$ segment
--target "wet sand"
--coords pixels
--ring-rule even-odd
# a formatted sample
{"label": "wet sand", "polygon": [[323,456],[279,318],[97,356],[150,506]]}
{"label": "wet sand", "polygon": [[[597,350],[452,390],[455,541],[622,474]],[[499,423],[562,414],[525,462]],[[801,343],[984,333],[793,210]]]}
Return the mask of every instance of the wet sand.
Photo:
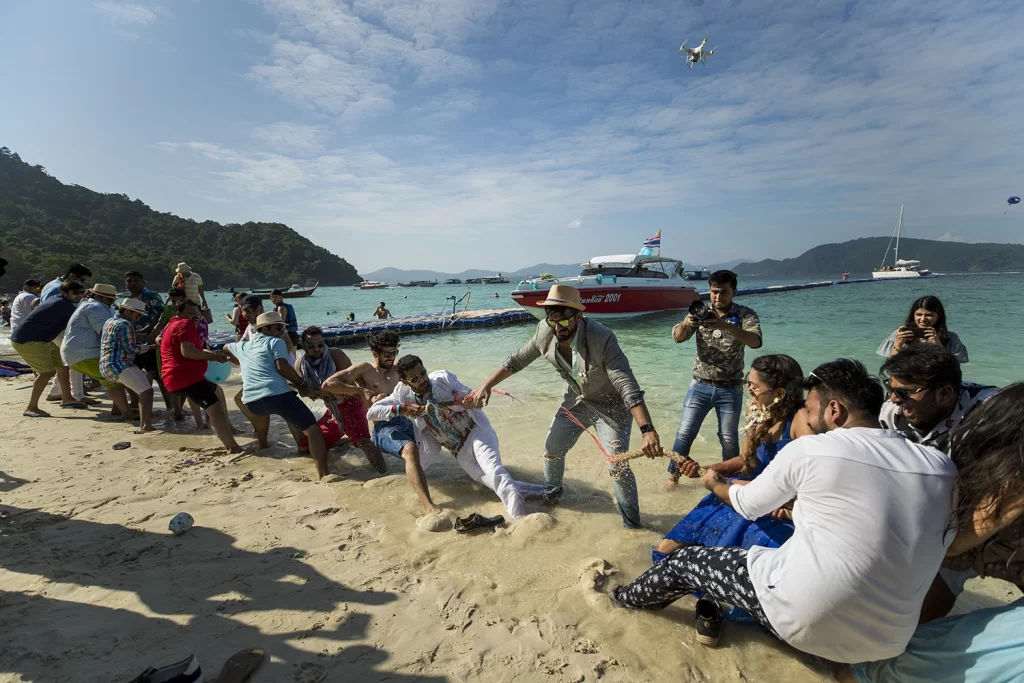
{"label": "wet sand", "polygon": [[[258,683],[337,681],[497,682],[508,681],[827,681],[827,666],[776,641],[752,625],[728,623],[717,650],[695,643],[690,598],[660,613],[624,612],[585,586],[597,567],[614,580],[629,580],[649,566],[650,547],[705,493],[697,481],[685,481],[676,492],[662,493],[664,463],[642,460],[634,463],[647,530],[623,530],[601,458],[586,436],[569,455],[566,494],[557,507],[534,506],[535,514],[494,533],[468,535],[420,530],[421,511],[396,461],[388,461],[393,474],[379,478],[351,446],[333,450],[330,481],[316,483],[311,459],[298,457],[284,424],[274,419],[271,450],[232,462],[210,432],[191,433],[192,422],[169,424],[171,431],[136,436],[128,426],[98,421],[99,410],[77,411],[62,419],[22,419],[29,381],[24,378],[0,382],[0,416],[7,427],[0,451],[0,608],[7,644],[0,651],[0,681],[128,681],[146,668],[197,654],[210,681],[231,653],[250,646],[266,649],[268,660],[252,680]],[[527,406],[495,400],[488,411],[501,439],[503,459],[515,477],[540,482],[542,437],[558,403],[533,396]],[[436,503],[456,513],[502,514],[503,508],[493,493],[471,482],[451,460],[427,472]],[[977,582],[964,604],[989,605],[1020,595],[1005,582]],[[168,533],[167,522],[180,510],[194,516],[196,527],[179,538]],[[703,443],[696,459],[708,463],[717,459],[711,444]],[[110,449],[118,441],[132,441],[129,450]],[[242,428],[242,417],[232,410],[232,421]]]}

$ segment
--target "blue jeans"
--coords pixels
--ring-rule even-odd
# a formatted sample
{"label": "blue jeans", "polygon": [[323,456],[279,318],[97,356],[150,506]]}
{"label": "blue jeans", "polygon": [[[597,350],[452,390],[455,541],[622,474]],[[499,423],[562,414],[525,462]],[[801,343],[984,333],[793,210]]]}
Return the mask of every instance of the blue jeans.
{"label": "blue jeans", "polygon": [[[582,429],[576,424],[560,409],[551,423],[545,444],[544,468],[546,485],[549,494],[560,492],[564,475],[566,455],[582,434]],[[607,452],[612,455],[625,452],[629,449],[632,420],[630,413],[623,408],[617,427],[612,425],[593,410],[584,405],[577,405],[571,412],[585,426],[595,428],[598,437]],[[608,465],[609,472],[612,476],[614,493],[624,526],[628,528],[641,528],[637,488],[634,475],[627,463],[619,466]]]}
{"label": "blue jeans", "polygon": [[[684,401],[681,421],[672,450],[682,455],[688,456],[692,445],[707,414],[714,408],[718,419],[718,435],[722,448],[722,461],[739,456],[738,426],[742,407],[742,385],[727,387],[720,387],[694,379],[690,385]],[[676,475],[678,471],[675,461],[670,461],[668,469],[671,474]]]}

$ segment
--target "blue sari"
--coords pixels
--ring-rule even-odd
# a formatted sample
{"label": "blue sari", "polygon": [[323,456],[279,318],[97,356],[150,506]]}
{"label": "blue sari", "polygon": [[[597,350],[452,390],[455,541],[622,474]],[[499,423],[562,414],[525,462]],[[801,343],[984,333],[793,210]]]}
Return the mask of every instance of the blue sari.
{"label": "blue sari", "polygon": [[[665,537],[685,545],[699,545],[711,547],[741,547],[747,549],[753,546],[778,547],[790,538],[794,530],[793,523],[766,516],[754,521],[746,520],[713,494],[707,494]],[[755,453],[759,463],[752,473],[729,478],[730,482],[736,480],[751,480],[760,474],[774,458],[778,451],[791,441],[790,433],[792,420],[786,422],[781,438],[776,442],[760,444]],[[655,550],[652,553],[653,564],[657,564],[668,556]]]}

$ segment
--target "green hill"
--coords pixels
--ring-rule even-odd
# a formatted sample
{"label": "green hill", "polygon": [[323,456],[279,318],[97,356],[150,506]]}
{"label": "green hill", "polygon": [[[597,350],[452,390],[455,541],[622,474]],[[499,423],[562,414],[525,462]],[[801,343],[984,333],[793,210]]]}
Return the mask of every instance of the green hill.
{"label": "green hill", "polygon": [[[890,240],[889,236],[858,239],[842,243],[817,246],[797,257],[783,260],[768,259],[756,262],[739,264],[733,269],[737,274],[750,276],[757,275],[776,277],[829,275],[834,276],[845,271],[853,273],[867,273],[880,266]],[[900,258],[920,260],[923,268],[942,273],[1024,271],[1024,244],[966,243],[905,238],[900,241]],[[887,263],[891,264],[894,256],[890,251]]]}
{"label": "green hill", "polygon": [[7,275],[0,279],[0,291],[15,291],[26,278],[34,277],[46,281],[62,273],[69,263],[82,262],[93,270],[95,281],[121,285],[124,271],[134,269],[144,273],[152,286],[160,292],[170,284],[176,264],[184,260],[203,276],[207,291],[223,285],[236,287],[310,285],[318,281],[324,286],[357,284],[363,280],[349,263],[279,223],[220,224],[212,221],[199,222],[155,211],[141,201],[119,194],[102,194],[77,185],[66,185],[47,174],[43,167],[28,164],[4,146],[0,150],[0,255],[8,261]]}

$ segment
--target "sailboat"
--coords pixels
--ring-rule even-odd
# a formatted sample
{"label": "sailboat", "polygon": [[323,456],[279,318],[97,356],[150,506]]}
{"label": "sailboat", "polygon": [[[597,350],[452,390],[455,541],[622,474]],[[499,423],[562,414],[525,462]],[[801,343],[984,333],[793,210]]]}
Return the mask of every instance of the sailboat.
{"label": "sailboat", "polygon": [[881,266],[872,273],[874,279],[901,279],[923,277],[931,274],[929,270],[920,268],[921,262],[917,260],[904,260],[899,258],[899,248],[904,207],[902,204],[894,237],[896,245],[894,257],[894,264],[890,266],[885,264],[893,239],[891,238]]}

